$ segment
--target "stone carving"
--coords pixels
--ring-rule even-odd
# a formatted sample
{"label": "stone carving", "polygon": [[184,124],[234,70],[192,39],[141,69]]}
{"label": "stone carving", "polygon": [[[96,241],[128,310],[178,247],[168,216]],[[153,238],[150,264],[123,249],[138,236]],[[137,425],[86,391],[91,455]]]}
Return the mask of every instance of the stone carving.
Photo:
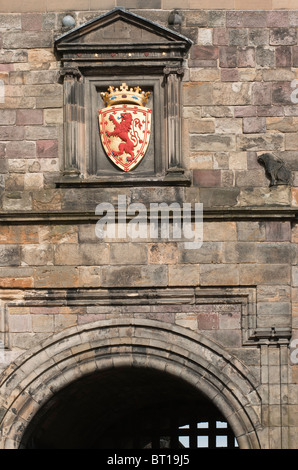
{"label": "stone carving", "polygon": [[269,153],[264,153],[258,157],[258,161],[265,169],[266,175],[270,181],[270,186],[287,185],[291,184],[291,171],[287,167],[283,160]]}
{"label": "stone carving", "polygon": [[119,89],[110,86],[108,90],[110,93],[101,93],[102,98],[107,106],[99,111],[99,123],[101,139],[105,152],[115,165],[123,171],[129,171],[139,164],[146,152],[149,144],[151,129],[151,109],[144,106],[148,100],[151,92],[142,92],[140,87],[129,88],[124,82]]}
{"label": "stone carving", "polygon": [[175,9],[169,14],[168,21],[169,26],[177,31],[180,31],[183,20],[183,18],[182,14],[179,10]]}

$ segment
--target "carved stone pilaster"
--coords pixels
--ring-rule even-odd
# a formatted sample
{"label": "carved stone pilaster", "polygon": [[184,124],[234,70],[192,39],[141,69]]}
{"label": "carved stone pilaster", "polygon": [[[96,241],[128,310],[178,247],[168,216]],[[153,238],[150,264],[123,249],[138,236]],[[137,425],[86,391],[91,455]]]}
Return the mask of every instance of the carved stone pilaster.
{"label": "carved stone pilaster", "polygon": [[181,89],[182,79],[184,71],[182,67],[165,67],[164,72],[165,87],[166,111],[166,119],[167,151],[167,175],[170,176],[181,174],[183,174],[181,160],[182,162],[182,147],[181,124],[182,107],[181,104]]}
{"label": "carved stone pilaster", "polygon": [[81,74],[78,68],[74,67],[66,67],[62,70],[61,75],[64,80],[64,163],[63,174],[69,176],[78,176],[81,172],[80,166],[82,162],[82,155],[84,154],[85,138],[85,120],[84,97],[84,87]]}

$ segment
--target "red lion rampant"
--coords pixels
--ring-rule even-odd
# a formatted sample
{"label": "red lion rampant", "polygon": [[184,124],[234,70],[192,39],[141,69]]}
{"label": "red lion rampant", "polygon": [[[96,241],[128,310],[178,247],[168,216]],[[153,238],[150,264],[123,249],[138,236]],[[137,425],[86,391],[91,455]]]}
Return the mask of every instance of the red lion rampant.
{"label": "red lion rampant", "polygon": [[119,156],[124,153],[128,154],[127,161],[131,161],[135,158],[133,150],[134,148],[134,144],[131,140],[129,136],[129,132],[131,129],[132,121],[132,117],[131,113],[122,113],[121,116],[122,120],[119,122],[115,119],[113,115],[110,115],[109,119],[113,122],[114,126],[114,130],[111,132],[106,131],[106,133],[109,137],[112,136],[119,137],[123,142],[119,143],[118,151],[113,151],[113,156]]}

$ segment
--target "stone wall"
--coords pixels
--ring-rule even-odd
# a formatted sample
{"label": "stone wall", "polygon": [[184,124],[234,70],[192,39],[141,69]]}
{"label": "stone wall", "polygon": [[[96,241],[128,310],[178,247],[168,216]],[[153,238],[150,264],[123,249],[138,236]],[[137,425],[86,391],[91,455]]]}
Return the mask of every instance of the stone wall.
{"label": "stone wall", "polygon": [[[60,63],[54,52],[54,40],[63,33],[62,20],[68,7],[78,26],[116,6],[114,1],[100,2],[102,10],[97,10],[97,2],[93,1],[52,2],[10,2],[0,7],[0,79],[5,88],[0,108],[0,293],[1,307],[0,330],[5,347],[0,368],[5,369],[22,353],[36,347],[52,334],[90,322],[115,318],[152,319],[183,327],[212,339],[246,366],[255,379],[263,406],[255,409],[262,423],[262,446],[266,448],[297,448],[297,408],[298,366],[290,358],[290,340],[298,337],[297,313],[298,296],[297,241],[296,212],[298,208],[298,105],[295,101],[296,80],[298,76],[298,14],[292,1],[262,0],[249,11],[241,0],[200,2],[200,10],[194,0],[184,2],[180,33],[192,39],[193,45],[185,62],[183,85],[183,164],[191,183],[189,187],[65,187],[58,184],[63,156],[63,85],[59,80]],[[126,195],[128,202],[202,202],[205,210],[203,246],[197,250],[185,250],[184,240],[108,240],[100,242],[95,233],[95,207],[102,201],[116,202],[119,194]],[[140,2],[121,1],[121,5],[144,17],[167,27],[170,12],[180,2],[151,0],[143,7]],[[291,173],[291,184],[271,185],[257,157],[268,152],[281,158]],[[142,301],[127,301],[132,292],[138,295]],[[94,292],[94,299],[84,299],[89,292]],[[110,300],[116,294],[121,296],[119,301]]]}
{"label": "stone wall", "polygon": [[[184,164],[193,178],[193,187],[185,191],[184,198],[193,200],[195,194],[205,206],[297,205],[297,163],[296,159],[297,137],[297,105],[294,101],[298,62],[297,28],[298,16],[297,11],[195,11],[185,10],[181,33],[191,38],[194,42],[187,65],[183,88],[184,118]],[[63,13],[6,14],[1,16],[1,30],[2,42],[0,78],[4,84],[5,102],[0,104],[0,140],[1,187],[6,190],[1,199],[2,210],[59,210],[67,207],[68,192],[56,189],[63,149],[63,86],[58,80],[60,66],[53,52],[53,40],[62,33],[61,21]],[[294,184],[292,188],[282,186],[270,188],[263,168],[257,161],[257,156],[265,152],[272,152],[278,157],[282,157],[291,170]],[[97,11],[90,13],[76,13],[77,25],[101,13]],[[161,11],[159,21],[166,26],[169,12]],[[149,19],[153,17],[151,11],[141,10],[141,14]]]}

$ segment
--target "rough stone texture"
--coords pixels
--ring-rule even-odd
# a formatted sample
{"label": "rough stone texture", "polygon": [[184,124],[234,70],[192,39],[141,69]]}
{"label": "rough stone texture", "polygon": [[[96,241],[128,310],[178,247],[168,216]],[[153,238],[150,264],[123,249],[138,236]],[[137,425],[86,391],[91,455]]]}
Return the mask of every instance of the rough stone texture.
{"label": "rough stone texture", "polygon": [[[5,341],[4,360],[0,354],[0,382],[14,368],[16,356],[49,347],[53,354],[45,358],[42,352],[37,353],[40,367],[54,356],[59,365],[68,342],[73,348],[68,361],[80,365],[71,371],[79,376],[100,362],[88,364],[76,356],[86,337],[90,343],[86,351],[101,338],[116,343],[113,367],[118,359],[122,341],[134,340],[146,345],[148,365],[151,359],[148,351],[166,336],[170,338],[164,357],[169,358],[176,348],[192,346],[183,358],[185,368],[200,351],[201,362],[208,362],[203,378],[195,374],[195,387],[205,382],[210,373],[221,380],[217,398],[225,403],[229,382],[237,395],[247,397],[233,409],[226,405],[227,418],[250,413],[249,425],[238,433],[240,447],[245,447],[244,437],[256,433],[262,448],[298,448],[298,372],[296,347],[291,340],[298,339],[298,271],[297,267],[298,147],[297,73],[298,69],[298,7],[291,1],[262,0],[248,10],[243,0],[202,0],[199,9],[195,0],[185,0],[180,32],[195,41],[185,61],[182,91],[182,136],[183,164],[190,186],[130,184],[119,188],[110,183],[97,187],[95,174],[87,183],[58,184],[63,178],[63,84],[59,76],[61,65],[53,50],[53,40],[64,32],[61,23],[66,7],[73,11],[77,26],[120,4],[113,0],[99,2],[78,0],[70,2],[20,2],[13,0],[0,6],[0,83],[4,85],[4,96],[0,103],[0,341]],[[203,244],[195,249],[189,249],[185,232],[179,239],[171,235],[167,238],[146,236],[137,240],[128,235],[100,240],[96,234],[95,208],[101,201],[117,205],[119,194],[126,196],[128,203],[143,203],[148,209],[151,203],[204,203]],[[182,7],[176,0],[153,0],[146,2],[127,0],[120,5],[167,28],[170,10]],[[286,163],[292,174],[293,184],[271,187],[257,158],[264,152],[272,152]],[[0,387],[1,405],[19,392],[18,381],[31,379],[25,362],[4,390]],[[12,412],[20,421],[29,420],[32,405],[24,407],[17,401]],[[6,428],[0,439],[0,446],[17,446],[16,434]],[[107,322],[106,330],[94,330],[90,338],[86,332],[97,321]],[[128,321],[125,331],[112,331],[111,322]],[[66,385],[68,380],[57,366],[60,383]],[[184,375],[170,363],[162,362],[175,374]],[[147,322],[145,330],[131,325],[138,321]],[[42,388],[33,396],[37,409]],[[58,334],[55,345],[49,346],[52,334]],[[224,381],[220,365],[226,368]],[[138,358],[131,351],[132,363]],[[250,446],[259,446],[256,438]],[[81,327],[80,340],[75,335]],[[209,345],[203,351],[201,343]],[[41,348],[41,341],[49,341]]]}

